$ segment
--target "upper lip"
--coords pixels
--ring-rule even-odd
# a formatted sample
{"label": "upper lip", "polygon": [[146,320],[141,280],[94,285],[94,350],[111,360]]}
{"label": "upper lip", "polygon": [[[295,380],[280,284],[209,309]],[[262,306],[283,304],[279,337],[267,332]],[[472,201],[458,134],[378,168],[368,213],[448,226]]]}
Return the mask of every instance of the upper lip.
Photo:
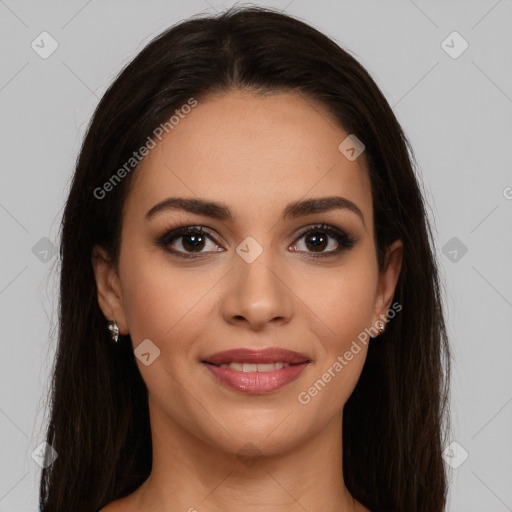
{"label": "upper lip", "polygon": [[215,353],[202,360],[215,365],[227,364],[234,362],[239,363],[254,363],[252,364],[266,363],[286,362],[290,364],[297,364],[311,361],[308,357],[297,352],[275,347],[263,349],[253,349],[239,348]]}

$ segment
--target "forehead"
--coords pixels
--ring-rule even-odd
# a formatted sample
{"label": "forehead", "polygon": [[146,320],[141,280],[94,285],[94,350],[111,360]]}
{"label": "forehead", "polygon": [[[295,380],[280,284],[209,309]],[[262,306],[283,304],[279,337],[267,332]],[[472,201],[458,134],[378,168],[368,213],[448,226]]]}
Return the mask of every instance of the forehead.
{"label": "forehead", "polygon": [[349,135],[336,121],[323,105],[295,93],[258,94],[239,91],[232,91],[200,100],[189,113],[181,115],[173,127],[149,153],[136,171],[135,181],[126,202],[125,210],[147,210],[157,202],[169,196],[200,197],[229,203],[242,221],[269,213],[272,219],[283,204],[305,198],[340,195],[356,203],[363,212],[369,228],[371,224],[371,190],[364,154],[351,162],[338,147]]}

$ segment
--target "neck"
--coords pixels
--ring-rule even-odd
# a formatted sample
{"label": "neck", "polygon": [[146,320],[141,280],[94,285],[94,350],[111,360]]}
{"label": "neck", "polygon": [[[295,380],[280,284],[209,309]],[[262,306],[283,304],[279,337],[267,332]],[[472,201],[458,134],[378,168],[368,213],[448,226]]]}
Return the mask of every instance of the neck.
{"label": "neck", "polygon": [[245,452],[229,453],[201,440],[176,424],[169,425],[169,419],[150,406],[152,418],[153,462],[151,475],[133,495],[136,511],[157,510],[164,512],[184,511],[239,512],[253,511],[264,509],[269,512],[303,512],[307,510],[322,510],[326,512],[358,512],[367,510],[351,497],[344,483],[342,465],[342,415],[336,416],[316,435],[300,441],[289,449],[279,452],[274,448],[271,453],[264,453],[255,447],[246,446]]}

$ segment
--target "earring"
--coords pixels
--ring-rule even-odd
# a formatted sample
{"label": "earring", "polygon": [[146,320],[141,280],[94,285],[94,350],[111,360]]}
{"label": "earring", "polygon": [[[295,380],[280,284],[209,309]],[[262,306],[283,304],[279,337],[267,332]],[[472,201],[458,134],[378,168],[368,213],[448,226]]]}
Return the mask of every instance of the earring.
{"label": "earring", "polygon": [[378,324],[379,332],[379,334],[382,334],[384,331],[384,325],[382,321],[381,320]]}
{"label": "earring", "polygon": [[114,320],[108,322],[108,328],[111,333],[112,340],[116,343],[118,342],[119,336],[119,327],[116,321]]}

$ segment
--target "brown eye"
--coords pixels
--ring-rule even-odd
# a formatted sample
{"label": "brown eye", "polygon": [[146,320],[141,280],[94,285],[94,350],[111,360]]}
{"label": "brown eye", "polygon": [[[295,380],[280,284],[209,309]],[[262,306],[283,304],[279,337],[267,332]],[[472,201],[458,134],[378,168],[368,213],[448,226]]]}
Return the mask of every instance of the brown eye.
{"label": "brown eye", "polygon": [[[192,226],[185,227],[170,231],[165,234],[157,240],[157,244],[173,254],[185,257],[199,257],[210,252],[222,251],[217,244],[216,240],[211,235],[204,231],[202,227]],[[208,250],[208,243],[210,243],[210,250]]]}
{"label": "brown eye", "polygon": [[[344,232],[336,228],[323,224],[315,226],[309,228],[300,234],[293,246],[296,251],[301,252],[305,252],[314,257],[319,257],[330,256],[338,254],[344,250],[352,248],[357,241]],[[300,249],[300,244],[296,242],[304,238],[304,243],[305,249]]]}
{"label": "brown eye", "polygon": [[188,251],[200,251],[204,248],[206,239],[204,235],[195,233],[189,233],[181,237],[181,243],[184,249]]}
{"label": "brown eye", "polygon": [[304,236],[306,245],[310,251],[317,251],[322,252],[328,245],[329,240],[329,236],[324,233],[318,232],[311,232]]}

